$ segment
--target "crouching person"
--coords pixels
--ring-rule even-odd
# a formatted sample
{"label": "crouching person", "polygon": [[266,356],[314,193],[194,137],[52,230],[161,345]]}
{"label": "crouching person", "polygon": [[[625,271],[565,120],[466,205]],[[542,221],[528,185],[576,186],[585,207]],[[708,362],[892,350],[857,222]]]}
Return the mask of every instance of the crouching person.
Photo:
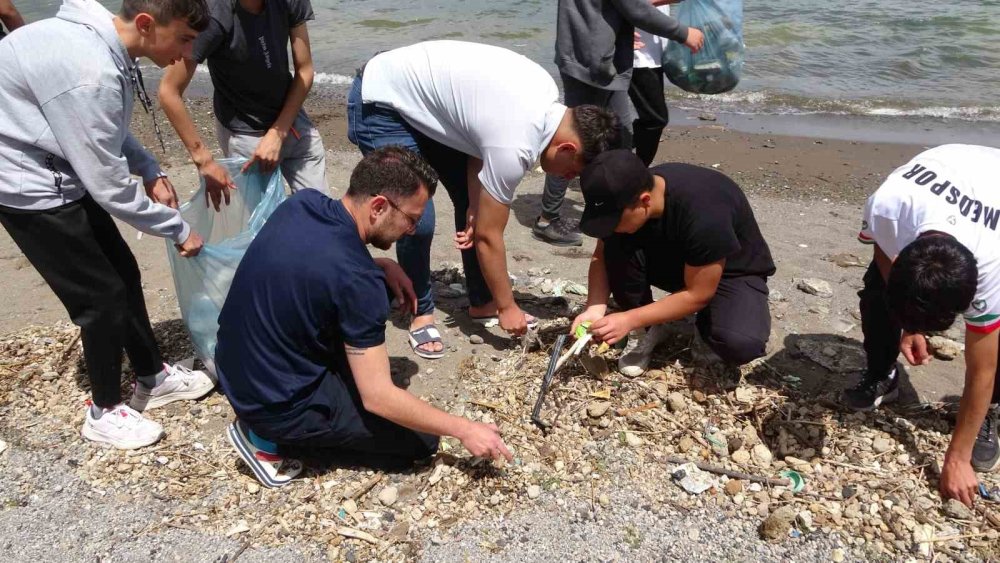
{"label": "crouching person", "polygon": [[[599,239],[590,265],[587,309],[574,320],[574,326],[589,320],[595,338],[613,344],[629,335],[629,343],[619,362],[619,371],[628,376],[641,375],[647,367],[654,348],[665,336],[664,324],[696,313],[697,332],[704,344],[730,366],[739,366],[764,355],[770,331],[767,279],[776,269],[744,193],[731,179],[714,170],[686,164],[661,164],[648,170],[640,158],[623,149],[601,153],[584,171],[580,180],[586,206],[580,223],[583,233]],[[623,312],[606,315],[608,299],[612,294]],[[654,303],[650,289],[654,286],[671,293]]]}
{"label": "crouching person", "polygon": [[[391,292],[413,313],[417,301],[411,283],[397,263],[385,258],[373,259],[366,245],[386,250],[404,234],[412,234],[438,182],[435,173],[417,154],[392,145],[371,151],[354,169],[346,197],[336,201],[315,190],[301,190],[277,209],[249,247],[237,271],[221,314],[216,359],[221,385],[239,418],[228,429],[229,440],[263,485],[282,486],[302,470],[299,461],[285,457],[289,451],[312,450],[327,457],[341,453],[353,460],[408,463],[435,453],[440,435],[456,436],[474,456],[512,459],[495,426],[473,422],[441,411],[392,384],[385,335]],[[312,241],[308,252],[294,251],[304,241]]]}
{"label": "crouching person", "polygon": [[961,313],[965,322],[965,381],[954,431],[942,464],[939,491],[945,498],[955,498],[970,506],[977,494],[977,473],[1000,469],[1000,442],[997,431],[996,409],[1000,399],[1000,252],[1000,190],[995,179],[1000,171],[1000,148],[952,144],[929,149],[895,170],[867,201],[859,241],[874,246],[873,260],[864,278],[864,286],[859,295],[867,368],[857,385],[844,391],[841,402],[855,410],[872,410],[897,398],[903,367],[896,361],[900,351],[912,366],[930,362],[925,333],[947,330]]}

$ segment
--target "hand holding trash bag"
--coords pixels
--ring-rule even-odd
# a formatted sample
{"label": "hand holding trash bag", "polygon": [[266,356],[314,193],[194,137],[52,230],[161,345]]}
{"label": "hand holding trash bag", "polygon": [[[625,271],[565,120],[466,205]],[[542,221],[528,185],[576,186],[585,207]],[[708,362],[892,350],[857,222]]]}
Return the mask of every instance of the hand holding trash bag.
{"label": "hand holding trash bag", "polygon": [[702,49],[704,42],[704,34],[698,29],[690,26],[687,39],[683,44],[691,50],[692,54],[696,54]]}
{"label": "hand holding trash bag", "polygon": [[236,186],[226,168],[221,165],[213,159],[212,159],[197,165],[198,172],[205,186],[205,192],[206,204],[212,205],[216,212],[220,212],[221,208],[220,204],[224,201],[227,206],[231,203],[231,190],[235,190]]}
{"label": "hand holding trash bag", "polygon": [[188,258],[196,256],[199,254],[204,245],[204,242],[202,238],[197,232],[192,229],[187,238],[183,243],[175,245],[182,257]]}

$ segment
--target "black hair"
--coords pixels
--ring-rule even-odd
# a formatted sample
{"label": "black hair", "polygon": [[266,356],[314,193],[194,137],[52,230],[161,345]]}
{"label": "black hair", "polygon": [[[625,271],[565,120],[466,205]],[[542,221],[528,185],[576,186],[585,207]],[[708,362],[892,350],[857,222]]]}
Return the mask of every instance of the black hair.
{"label": "black hair", "polygon": [[915,333],[945,330],[951,326],[956,316],[969,308],[978,286],[978,267],[973,253],[949,234],[930,233],[922,235],[903,249],[896,258],[890,270],[887,286],[887,299],[890,312],[904,331]]}
{"label": "black hair", "polygon": [[582,156],[584,164],[588,164],[598,155],[607,150],[621,148],[622,141],[621,124],[616,116],[608,110],[595,105],[580,105],[572,109],[572,125],[580,139]]}
{"label": "black hair", "polygon": [[127,21],[132,21],[141,13],[149,13],[159,25],[167,25],[175,19],[183,19],[189,27],[198,32],[205,31],[210,21],[209,11],[205,0],[123,0],[119,14]]}
{"label": "black hair", "polygon": [[438,181],[437,175],[427,162],[418,154],[401,146],[390,145],[376,149],[364,157],[356,166],[351,175],[347,196],[354,198],[372,197],[380,194],[391,198],[407,198],[416,194],[421,185],[425,186],[432,198],[435,193]]}

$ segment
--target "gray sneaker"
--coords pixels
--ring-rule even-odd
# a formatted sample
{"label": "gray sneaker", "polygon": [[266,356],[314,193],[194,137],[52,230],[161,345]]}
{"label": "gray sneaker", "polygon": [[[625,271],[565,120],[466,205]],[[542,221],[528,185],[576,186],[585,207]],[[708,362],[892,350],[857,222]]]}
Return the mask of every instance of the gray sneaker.
{"label": "gray sneaker", "polygon": [[974,445],[971,462],[974,469],[978,472],[991,472],[1000,467],[1000,438],[998,438],[997,417],[998,405],[992,405],[981,427]]}
{"label": "gray sneaker", "polygon": [[537,239],[556,246],[582,246],[582,235],[576,225],[569,224],[561,218],[556,218],[548,221],[539,216],[532,230],[533,236]]}

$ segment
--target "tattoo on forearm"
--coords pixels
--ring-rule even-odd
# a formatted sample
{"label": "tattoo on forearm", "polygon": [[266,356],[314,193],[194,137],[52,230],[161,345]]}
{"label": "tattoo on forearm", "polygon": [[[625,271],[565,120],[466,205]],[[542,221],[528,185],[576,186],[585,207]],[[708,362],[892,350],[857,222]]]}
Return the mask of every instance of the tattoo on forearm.
{"label": "tattoo on forearm", "polygon": [[367,349],[357,348],[345,345],[345,351],[347,355],[359,356],[364,355]]}

